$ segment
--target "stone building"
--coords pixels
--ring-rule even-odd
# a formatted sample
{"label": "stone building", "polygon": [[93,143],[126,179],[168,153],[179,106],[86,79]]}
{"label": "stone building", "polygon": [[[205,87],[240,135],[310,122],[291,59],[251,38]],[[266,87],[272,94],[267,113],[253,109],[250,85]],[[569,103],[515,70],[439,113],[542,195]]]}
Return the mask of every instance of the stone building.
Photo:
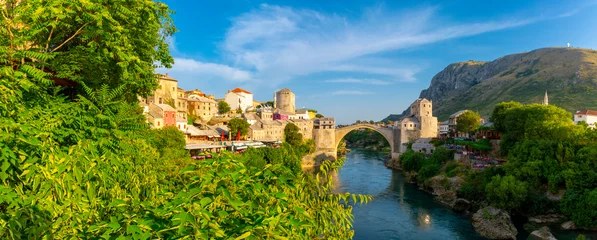
{"label": "stone building", "polygon": [[169,105],[165,104],[158,104],[151,103],[149,106],[149,113],[147,116],[149,123],[155,128],[161,128],[165,126],[176,126],[177,122],[176,114],[176,110]]}
{"label": "stone building", "polygon": [[316,129],[334,129],[335,127],[335,119],[330,117],[325,117],[323,118],[317,118],[313,120],[313,128]]}
{"label": "stone building", "polygon": [[274,113],[272,108],[268,106],[265,106],[258,109],[257,110],[257,115],[262,119],[267,119],[271,120],[273,119],[273,115]]}
{"label": "stone building", "polygon": [[286,121],[274,120],[263,120],[263,119],[250,126],[248,137],[252,140],[254,140],[283,141],[284,137],[284,129],[287,123]]}
{"label": "stone building", "polygon": [[229,105],[231,109],[231,111],[235,111],[239,109],[243,112],[245,112],[248,110],[253,109],[253,95],[252,93],[240,88],[236,88],[228,91],[225,96],[225,100]]}
{"label": "stone building", "polygon": [[189,115],[202,118],[200,119],[206,122],[210,120],[217,114],[218,110],[217,104],[215,100],[205,97],[198,95],[190,95],[188,98],[188,111]]}
{"label": "stone building", "polygon": [[158,74],[158,80],[159,86],[151,95],[146,98],[139,98],[140,102],[149,105],[153,103],[158,104],[175,104],[178,96],[177,92],[178,86],[178,81],[167,74]]}
{"label": "stone building", "polygon": [[311,139],[313,139],[313,121],[305,119],[294,119],[287,122],[292,123],[295,125],[299,128],[299,133],[301,133],[303,137],[304,140]]}
{"label": "stone building", "polygon": [[158,81],[159,87],[149,96],[145,98],[139,97],[140,105],[145,108],[144,111],[150,114],[148,107],[152,104],[166,104],[172,106],[176,111],[176,117],[182,120],[178,122],[186,121],[187,117],[187,102],[186,97],[182,89],[178,87],[178,81],[167,74],[158,74]]}
{"label": "stone building", "polygon": [[[396,121],[394,126],[399,132],[399,137],[394,140],[400,143],[405,143],[414,141],[421,138],[435,138],[438,134],[438,119],[432,115],[432,101],[423,98],[419,98],[410,105],[410,114]],[[402,144],[399,144],[400,152],[406,151],[406,146]]]}
{"label": "stone building", "polygon": [[295,108],[295,94],[287,88],[284,88],[279,91],[275,92],[274,97],[274,108],[278,109],[291,114],[294,114],[296,109]]}

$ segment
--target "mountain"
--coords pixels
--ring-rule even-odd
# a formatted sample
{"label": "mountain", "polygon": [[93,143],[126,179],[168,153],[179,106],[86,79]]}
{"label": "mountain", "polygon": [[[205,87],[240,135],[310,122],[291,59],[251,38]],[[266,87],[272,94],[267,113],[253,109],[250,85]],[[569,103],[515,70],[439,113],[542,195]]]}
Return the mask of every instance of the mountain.
{"label": "mountain", "polygon": [[[513,100],[524,103],[541,103],[547,90],[549,97],[549,104],[561,107],[571,112],[583,109],[597,109],[597,51],[589,49],[573,48],[543,48],[532,51],[504,56],[490,62],[470,61],[451,64],[433,77],[429,87],[420,93],[420,97],[429,99],[433,101],[433,113],[440,120],[446,120],[450,114],[463,109],[468,109],[480,112],[483,117],[489,117],[495,105],[500,102]],[[385,120],[394,120],[405,114],[409,109],[399,115],[390,115]]]}

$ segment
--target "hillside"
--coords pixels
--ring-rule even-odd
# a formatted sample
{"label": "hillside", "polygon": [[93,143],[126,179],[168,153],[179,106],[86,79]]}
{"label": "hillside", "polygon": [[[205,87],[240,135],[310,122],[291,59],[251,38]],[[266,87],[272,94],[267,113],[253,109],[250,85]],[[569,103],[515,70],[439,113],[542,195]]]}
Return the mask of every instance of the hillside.
{"label": "hillside", "polygon": [[[449,115],[459,110],[468,109],[479,111],[483,117],[489,117],[494,105],[500,102],[513,100],[525,103],[542,103],[545,91],[548,91],[550,104],[559,106],[571,112],[582,109],[597,109],[597,51],[588,49],[572,48],[542,48],[530,52],[508,55],[489,62],[468,61],[451,64],[433,77],[429,87],[420,93],[420,97],[432,100],[434,104],[434,115],[441,120],[446,120]],[[400,115],[390,115],[386,120],[393,120]]]}

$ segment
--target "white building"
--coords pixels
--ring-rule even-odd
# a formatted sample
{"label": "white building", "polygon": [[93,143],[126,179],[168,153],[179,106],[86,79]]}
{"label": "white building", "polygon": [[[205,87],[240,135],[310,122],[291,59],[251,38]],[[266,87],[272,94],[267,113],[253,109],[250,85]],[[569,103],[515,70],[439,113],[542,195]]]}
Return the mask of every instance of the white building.
{"label": "white building", "polygon": [[253,108],[253,95],[252,93],[240,88],[236,88],[232,90],[227,91],[229,92],[225,94],[225,101],[229,104],[231,111],[235,111],[239,109],[243,112],[244,112]]}
{"label": "white building", "polygon": [[574,120],[575,124],[577,124],[582,121],[583,121],[589,125],[590,127],[594,128],[596,127],[597,119],[597,111],[589,110],[584,110],[582,111],[577,111],[574,115]]}
{"label": "white building", "polygon": [[448,134],[449,132],[449,121],[444,121],[439,124],[439,134],[440,136],[444,135],[444,136]]}
{"label": "white building", "polygon": [[291,115],[289,115],[289,119],[293,120],[298,119],[302,119],[309,120],[310,118],[309,114],[307,109],[298,109],[295,114]]}

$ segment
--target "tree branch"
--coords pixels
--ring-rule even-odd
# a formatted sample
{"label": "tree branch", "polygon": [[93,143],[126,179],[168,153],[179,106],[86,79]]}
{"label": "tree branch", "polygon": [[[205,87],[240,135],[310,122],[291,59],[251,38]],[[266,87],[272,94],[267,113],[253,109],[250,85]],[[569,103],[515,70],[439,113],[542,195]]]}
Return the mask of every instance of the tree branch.
{"label": "tree branch", "polygon": [[78,29],[72,36],[67,39],[62,43],[51,51],[52,52],[56,51],[57,50],[65,44],[71,40],[77,35],[79,34],[84,27],[88,25],[87,23],[85,24]]}

